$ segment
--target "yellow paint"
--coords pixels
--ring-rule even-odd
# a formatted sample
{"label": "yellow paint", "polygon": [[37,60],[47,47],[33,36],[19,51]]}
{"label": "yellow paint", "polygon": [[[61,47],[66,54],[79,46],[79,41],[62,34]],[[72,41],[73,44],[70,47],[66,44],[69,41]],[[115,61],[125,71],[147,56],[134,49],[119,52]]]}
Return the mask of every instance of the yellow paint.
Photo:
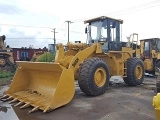
{"label": "yellow paint", "polygon": [[158,53],[157,58],[158,59],[160,60],[160,53]]}
{"label": "yellow paint", "polygon": [[137,65],[135,71],[135,75],[137,79],[140,79],[142,77],[143,73],[142,74],[143,68],[139,65]]}
{"label": "yellow paint", "polygon": [[144,40],[141,40],[140,43],[140,53],[143,54],[144,50]]}
{"label": "yellow paint", "polygon": [[152,71],[154,68],[153,64],[152,59],[146,59],[145,58],[144,63],[145,70]]}
{"label": "yellow paint", "polygon": [[157,94],[157,95],[153,97],[153,104],[155,111],[155,115],[156,113],[157,120],[160,120],[160,93]]}
{"label": "yellow paint", "polygon": [[94,74],[94,79],[95,83],[98,87],[102,87],[106,82],[106,76],[107,78],[106,72],[104,68],[101,67],[97,69]]}

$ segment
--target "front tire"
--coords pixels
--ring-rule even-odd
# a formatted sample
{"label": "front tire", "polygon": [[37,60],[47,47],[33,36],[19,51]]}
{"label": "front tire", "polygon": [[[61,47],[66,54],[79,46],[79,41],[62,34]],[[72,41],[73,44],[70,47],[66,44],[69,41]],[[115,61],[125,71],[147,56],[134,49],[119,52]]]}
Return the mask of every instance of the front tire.
{"label": "front tire", "polygon": [[124,82],[130,86],[134,86],[139,85],[144,81],[144,65],[142,60],[138,58],[134,57],[127,59],[127,76],[128,77],[124,78]]}
{"label": "front tire", "polygon": [[98,58],[91,58],[83,62],[80,68],[78,81],[80,88],[86,95],[93,96],[97,96],[102,94],[106,91],[109,81],[110,76],[109,74],[109,70],[107,65],[102,59]]}

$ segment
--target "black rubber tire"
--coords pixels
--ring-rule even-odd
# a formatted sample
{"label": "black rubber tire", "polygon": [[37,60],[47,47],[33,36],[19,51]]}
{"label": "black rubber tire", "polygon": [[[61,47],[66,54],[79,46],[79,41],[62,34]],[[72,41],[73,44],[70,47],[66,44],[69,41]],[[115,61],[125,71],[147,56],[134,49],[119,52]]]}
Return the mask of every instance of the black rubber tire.
{"label": "black rubber tire", "polygon": [[[91,58],[83,62],[80,67],[78,81],[80,89],[87,95],[92,96],[97,96],[102,94],[106,91],[107,87],[109,84],[109,78],[110,78],[108,66],[107,65],[102,59],[98,58],[94,57],[96,58]],[[103,85],[104,86],[99,87],[95,84],[94,80],[94,76],[95,72],[98,68],[103,68],[105,70],[106,74],[106,79]]]}
{"label": "black rubber tire", "polygon": [[157,93],[160,93],[160,83],[156,83],[156,87]]}
{"label": "black rubber tire", "polygon": [[160,70],[160,61],[157,62],[155,67],[158,67]]}
{"label": "black rubber tire", "polygon": [[[124,78],[124,81],[127,85],[132,86],[141,85],[139,84],[143,83],[144,79],[144,65],[142,60],[138,58],[134,57],[127,59],[127,77]],[[143,71],[142,70],[142,74],[141,78],[138,79],[135,74],[135,70],[137,66],[137,65],[141,66]]]}
{"label": "black rubber tire", "polygon": [[[154,69],[151,71],[144,71],[146,72],[153,75],[153,77],[157,78],[157,75],[155,75],[155,71],[156,73],[155,69],[158,67],[160,70],[160,61],[157,61],[154,66]],[[147,75],[146,75],[146,77],[151,77]]]}
{"label": "black rubber tire", "polygon": [[[156,83],[156,87],[157,93],[160,93],[160,85],[159,81],[157,82]],[[156,68],[157,66],[160,70],[160,62],[159,60],[156,64]],[[156,77],[158,77],[157,75]]]}

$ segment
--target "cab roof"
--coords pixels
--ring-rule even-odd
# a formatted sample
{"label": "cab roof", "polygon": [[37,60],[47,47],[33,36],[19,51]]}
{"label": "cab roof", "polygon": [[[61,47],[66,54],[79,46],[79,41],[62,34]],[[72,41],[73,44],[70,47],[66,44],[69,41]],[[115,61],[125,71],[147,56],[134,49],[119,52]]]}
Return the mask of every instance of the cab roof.
{"label": "cab roof", "polygon": [[98,17],[87,20],[84,21],[85,25],[87,23],[95,22],[96,21],[103,20],[108,18],[109,19],[115,20],[121,22],[122,25],[123,21],[124,20],[112,18],[107,16],[101,16],[99,17]]}
{"label": "cab roof", "polygon": [[153,40],[160,40],[160,38],[149,38],[145,39],[141,39],[140,41]]}

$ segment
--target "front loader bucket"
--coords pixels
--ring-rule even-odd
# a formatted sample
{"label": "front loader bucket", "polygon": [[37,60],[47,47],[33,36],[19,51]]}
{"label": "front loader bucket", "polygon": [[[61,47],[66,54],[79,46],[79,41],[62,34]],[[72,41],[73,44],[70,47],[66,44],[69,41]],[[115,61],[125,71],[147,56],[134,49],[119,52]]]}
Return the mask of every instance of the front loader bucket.
{"label": "front loader bucket", "polygon": [[72,69],[67,69],[60,65],[55,63],[50,63],[30,62],[22,62],[18,61],[17,63],[19,67],[18,68],[11,84],[9,88],[6,92],[4,98],[3,96],[2,100],[13,100],[10,102],[14,102],[19,101],[15,106],[22,105],[20,108],[24,108],[30,106],[31,106],[35,107],[34,108],[28,112],[32,112],[40,109],[44,111],[42,112],[46,112],[54,109],[64,105],[70,102],[74,96],[75,90],[74,78],[74,74]]}

